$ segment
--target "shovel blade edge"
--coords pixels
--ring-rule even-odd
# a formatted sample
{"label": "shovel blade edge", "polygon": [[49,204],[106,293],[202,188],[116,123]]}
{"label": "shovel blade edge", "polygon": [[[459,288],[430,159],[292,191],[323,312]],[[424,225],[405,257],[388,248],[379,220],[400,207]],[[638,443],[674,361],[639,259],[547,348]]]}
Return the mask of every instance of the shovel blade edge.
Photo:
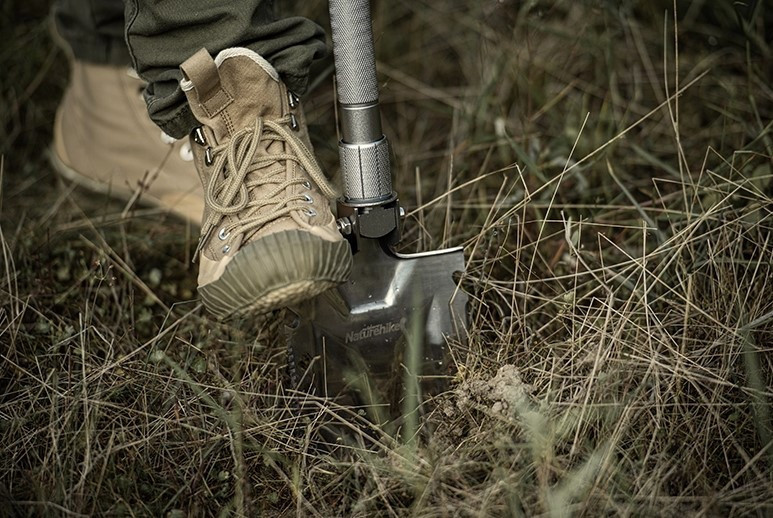
{"label": "shovel blade edge", "polygon": [[360,413],[378,421],[397,417],[405,407],[406,394],[417,397],[437,394],[443,391],[455,373],[448,351],[448,341],[462,342],[466,340],[467,326],[466,308],[467,296],[457,285],[453,274],[464,271],[464,256],[461,248],[417,254],[396,254],[374,239],[364,239],[355,257],[349,281],[291,310],[288,324],[291,381],[296,387],[322,396],[334,398],[341,404],[359,408]]}

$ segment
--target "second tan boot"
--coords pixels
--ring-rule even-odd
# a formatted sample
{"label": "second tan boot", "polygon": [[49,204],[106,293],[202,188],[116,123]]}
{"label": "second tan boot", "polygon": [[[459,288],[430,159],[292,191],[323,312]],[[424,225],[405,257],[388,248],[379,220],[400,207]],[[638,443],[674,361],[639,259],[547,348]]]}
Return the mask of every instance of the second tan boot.
{"label": "second tan boot", "polygon": [[188,140],[178,141],[166,135],[150,120],[145,103],[141,95],[145,85],[129,67],[93,64],[72,59],[70,82],[57,111],[54,129],[54,142],[49,155],[56,171],[65,178],[89,190],[160,207],[195,224],[200,224],[203,212],[203,193]]}

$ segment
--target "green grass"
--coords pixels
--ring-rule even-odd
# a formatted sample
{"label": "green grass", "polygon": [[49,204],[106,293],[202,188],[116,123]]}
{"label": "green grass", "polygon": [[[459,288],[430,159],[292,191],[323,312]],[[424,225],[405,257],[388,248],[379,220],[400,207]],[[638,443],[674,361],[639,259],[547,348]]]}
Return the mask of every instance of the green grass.
{"label": "green grass", "polygon": [[[469,342],[451,349],[459,372],[448,392],[431,401],[417,441],[403,444],[372,428],[372,451],[352,447],[332,454],[316,447],[317,431],[326,422],[361,423],[330,402],[313,400],[314,420],[299,420],[285,379],[281,316],[225,326],[208,319],[195,298],[195,265],[189,264],[197,230],[143,207],[122,218],[123,204],[60,187],[42,153],[50,139],[54,111],[66,82],[67,62],[46,35],[47,2],[5,2],[0,9],[0,28],[6,43],[0,51],[0,153],[2,157],[0,314],[0,515],[231,516],[509,516],[628,515],[769,516],[773,511],[773,278],[771,212],[773,205],[773,101],[770,36],[772,10],[761,1],[753,15],[739,19],[730,2],[675,2],[658,2],[570,2],[566,1],[432,2],[380,2],[374,9],[385,128],[394,149],[395,182],[408,213],[403,247],[410,252],[464,244],[468,267],[461,284],[471,296]],[[336,148],[330,62],[325,62],[306,104],[318,155],[327,170],[335,170]],[[296,5],[305,13],[323,21],[325,6]]]}

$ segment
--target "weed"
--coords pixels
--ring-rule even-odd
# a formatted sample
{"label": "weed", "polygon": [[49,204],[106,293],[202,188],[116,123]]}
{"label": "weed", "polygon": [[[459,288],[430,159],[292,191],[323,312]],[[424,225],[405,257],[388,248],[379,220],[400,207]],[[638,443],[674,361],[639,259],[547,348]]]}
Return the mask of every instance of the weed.
{"label": "weed", "polygon": [[[6,46],[0,52],[0,145],[2,180],[0,240],[0,500],[10,515],[291,516],[769,515],[773,510],[773,425],[771,421],[773,318],[771,211],[773,202],[770,10],[762,1],[734,8],[730,2],[402,1],[374,3],[384,125],[393,145],[396,181],[408,214],[403,248],[409,252],[463,244],[468,263],[460,285],[471,295],[469,341],[451,346],[457,374],[451,389],[426,404],[427,419],[410,421],[411,441],[399,442],[377,427],[368,428],[368,449],[354,443],[320,451],[317,432],[331,424],[360,428],[360,418],[329,401],[307,397],[309,416],[293,412],[299,396],[283,383],[284,348],[279,316],[221,326],[208,318],[195,300],[195,273],[189,262],[196,230],[159,212],[56,186],[54,174],[39,152],[49,144],[53,116],[66,76],[66,60],[45,35],[46,2],[4,2],[0,16]],[[336,170],[331,62],[321,63],[306,104],[317,153],[328,171]],[[293,9],[324,21],[324,6],[305,4]]]}

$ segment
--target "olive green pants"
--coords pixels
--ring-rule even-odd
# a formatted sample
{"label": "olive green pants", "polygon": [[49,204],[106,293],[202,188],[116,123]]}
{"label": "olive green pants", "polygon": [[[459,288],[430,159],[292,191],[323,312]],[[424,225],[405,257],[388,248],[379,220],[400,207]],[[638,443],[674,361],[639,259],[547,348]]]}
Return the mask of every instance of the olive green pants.
{"label": "olive green pants", "polygon": [[230,0],[222,3],[209,0],[59,0],[54,7],[54,20],[58,34],[68,43],[76,59],[102,64],[131,65],[148,84],[145,95],[150,116],[166,133],[176,138],[183,138],[197,125],[179,85],[179,65],[203,46],[214,56],[223,49],[231,47],[246,47],[259,53],[277,69],[290,90],[300,95],[306,91],[310,64],[326,54],[324,31],[315,23],[302,17],[276,18],[272,0]]}

